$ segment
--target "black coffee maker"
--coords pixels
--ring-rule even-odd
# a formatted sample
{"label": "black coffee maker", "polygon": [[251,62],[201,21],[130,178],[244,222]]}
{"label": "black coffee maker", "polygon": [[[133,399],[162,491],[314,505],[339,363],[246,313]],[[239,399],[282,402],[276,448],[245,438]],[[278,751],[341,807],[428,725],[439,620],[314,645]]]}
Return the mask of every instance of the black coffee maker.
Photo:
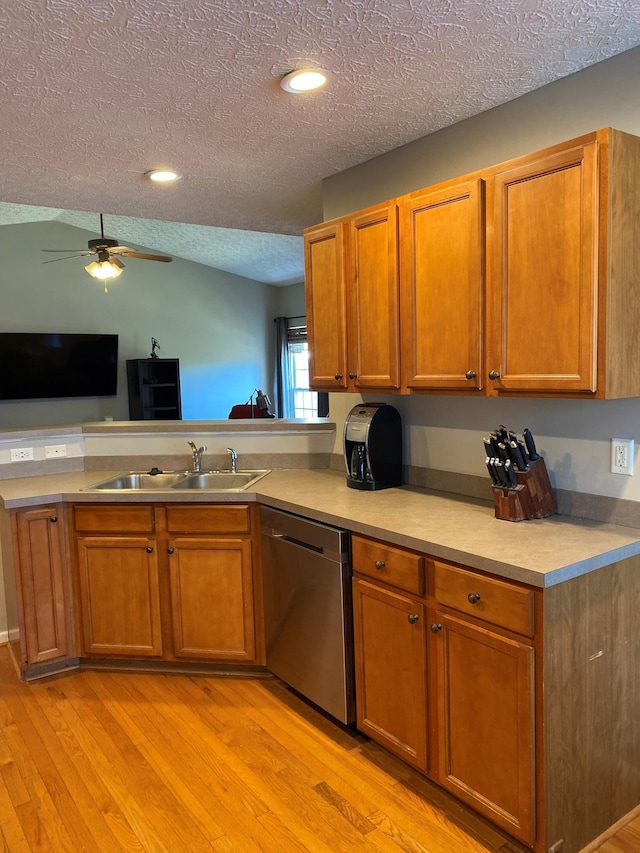
{"label": "black coffee maker", "polygon": [[400,415],[395,408],[384,403],[364,403],[354,407],[346,418],[344,430],[344,448],[348,487],[363,490],[376,490],[400,485],[402,473],[402,428]]}

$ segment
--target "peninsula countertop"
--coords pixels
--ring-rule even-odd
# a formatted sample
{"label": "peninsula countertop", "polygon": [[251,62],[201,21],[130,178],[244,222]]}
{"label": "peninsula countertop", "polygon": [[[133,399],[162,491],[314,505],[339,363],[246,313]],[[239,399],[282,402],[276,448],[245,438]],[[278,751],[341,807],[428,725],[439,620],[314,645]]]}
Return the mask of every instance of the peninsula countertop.
{"label": "peninsula countertop", "polygon": [[161,503],[260,502],[429,555],[539,587],[548,587],[640,553],[640,529],[558,515],[543,519],[512,522],[496,519],[492,502],[406,486],[369,492],[347,489],[344,474],[325,469],[307,470],[274,470],[245,492],[178,491],[162,490],[127,492],[100,492],[87,489],[112,475],[114,471],[88,471],[0,480],[0,497],[6,509],[18,509],[52,502]]}

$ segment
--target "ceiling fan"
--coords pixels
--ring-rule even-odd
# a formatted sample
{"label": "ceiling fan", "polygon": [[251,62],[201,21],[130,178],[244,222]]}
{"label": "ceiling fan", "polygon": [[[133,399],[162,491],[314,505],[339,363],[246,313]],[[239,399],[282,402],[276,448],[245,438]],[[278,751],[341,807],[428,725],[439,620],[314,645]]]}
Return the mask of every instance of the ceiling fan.
{"label": "ceiling fan", "polygon": [[84,257],[92,255],[97,256],[96,260],[85,266],[86,271],[94,277],[103,280],[114,278],[120,275],[125,266],[118,256],[148,260],[167,263],[172,261],[171,256],[157,255],[138,252],[126,246],[121,246],[116,239],[104,237],[103,214],[100,215],[101,238],[89,240],[87,250],[42,249],[46,252],[76,252],[76,254],[43,262],[48,263],[79,257]]}

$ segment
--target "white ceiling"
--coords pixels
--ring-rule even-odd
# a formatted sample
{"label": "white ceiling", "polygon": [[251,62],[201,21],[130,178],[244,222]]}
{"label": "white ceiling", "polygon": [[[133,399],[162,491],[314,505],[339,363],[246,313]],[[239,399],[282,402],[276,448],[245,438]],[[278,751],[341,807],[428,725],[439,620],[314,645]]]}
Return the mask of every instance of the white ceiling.
{"label": "white ceiling", "polygon": [[[321,220],[321,179],[638,45],[640,0],[90,0],[4,0],[0,14],[0,224],[53,218],[99,232],[96,211],[105,212],[105,232],[121,241],[178,256],[274,284],[302,279],[302,228]],[[331,71],[331,87],[315,94],[287,95],[278,81],[290,69],[308,64]],[[171,188],[152,185],[142,176],[148,169],[171,165],[185,176]]]}

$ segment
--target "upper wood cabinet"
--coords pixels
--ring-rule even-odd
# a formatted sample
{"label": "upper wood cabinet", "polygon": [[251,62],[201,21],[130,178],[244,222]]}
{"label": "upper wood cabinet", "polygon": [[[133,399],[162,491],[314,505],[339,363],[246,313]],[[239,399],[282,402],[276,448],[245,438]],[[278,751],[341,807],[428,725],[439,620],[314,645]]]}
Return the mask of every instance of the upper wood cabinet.
{"label": "upper wood cabinet", "polygon": [[446,188],[411,194],[401,201],[401,254],[403,361],[403,385],[408,390],[480,390],[483,386],[484,230],[484,181],[477,179]]}
{"label": "upper wood cabinet", "polygon": [[347,388],[347,320],[345,254],[345,224],[339,220],[304,231],[306,294],[306,307],[309,349],[310,387],[322,390],[339,390]]}
{"label": "upper wood cabinet", "polygon": [[398,262],[398,209],[395,202],[370,208],[353,217],[305,230],[305,257],[308,329],[310,346],[310,386],[317,390],[398,390],[400,386],[399,289]]}
{"label": "upper wood cabinet", "polygon": [[606,151],[598,151],[598,142],[591,142],[535,158],[528,158],[494,175],[490,198],[492,227],[491,253],[489,260],[490,299],[488,306],[488,386],[491,393],[539,391],[595,393],[597,386],[598,270],[596,264],[599,233],[598,202],[598,160],[606,160]]}
{"label": "upper wood cabinet", "polygon": [[[640,329],[640,138],[608,128],[397,199],[400,210],[398,248],[401,288],[399,333],[402,341],[401,391],[407,393],[467,393],[494,396],[554,396],[604,398],[640,396],[640,360],[635,356]],[[312,356],[329,365],[328,352],[342,347],[351,376],[336,368],[342,390],[394,389],[393,370],[391,325],[395,319],[392,289],[385,292],[394,268],[384,249],[393,247],[391,217],[383,240],[381,211],[395,209],[395,204],[379,206],[308,231],[307,267],[308,319]],[[314,243],[328,227],[342,238],[334,241],[331,263],[311,262]],[[314,372],[313,387],[332,391],[338,384],[328,367]],[[317,294],[329,301],[322,324],[317,320]],[[335,320],[336,304],[331,295],[339,290],[345,312]],[[325,280],[325,269],[330,266],[335,278]],[[391,324],[384,328],[385,313]]]}

